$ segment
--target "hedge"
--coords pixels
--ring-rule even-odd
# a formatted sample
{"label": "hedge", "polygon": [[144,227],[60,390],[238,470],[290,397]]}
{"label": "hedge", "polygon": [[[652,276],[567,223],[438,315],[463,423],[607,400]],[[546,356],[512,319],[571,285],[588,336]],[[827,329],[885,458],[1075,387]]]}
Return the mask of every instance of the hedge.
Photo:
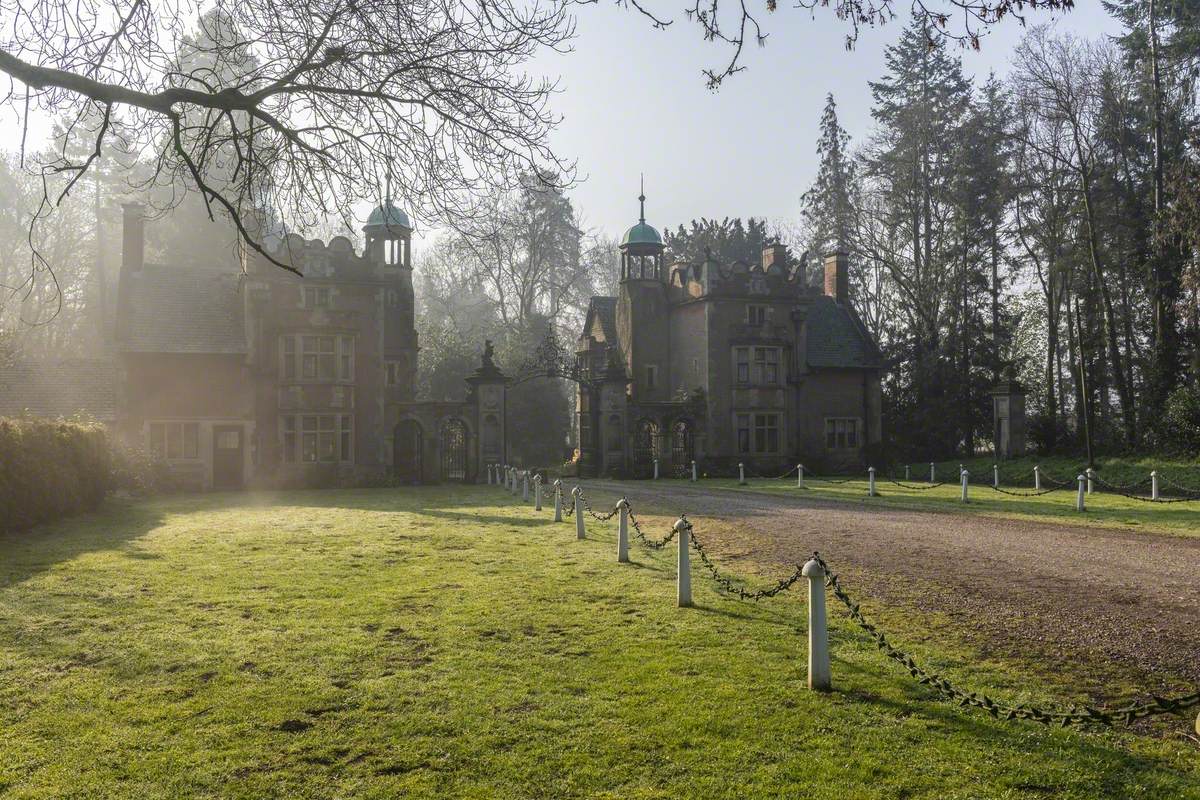
{"label": "hedge", "polygon": [[0,418],[0,531],[15,531],[98,507],[111,486],[111,452],[107,435],[99,424],[35,418]]}

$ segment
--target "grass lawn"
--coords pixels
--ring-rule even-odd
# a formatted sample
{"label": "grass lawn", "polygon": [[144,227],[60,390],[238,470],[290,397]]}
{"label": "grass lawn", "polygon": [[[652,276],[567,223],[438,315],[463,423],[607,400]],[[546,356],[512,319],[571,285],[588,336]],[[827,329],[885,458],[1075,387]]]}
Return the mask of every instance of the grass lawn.
{"label": "grass lawn", "polygon": [[[634,545],[632,565],[615,564],[614,525],[591,524],[590,540],[577,542],[570,522],[557,525],[494,488],[474,487],[204,496],[110,505],[104,512],[0,539],[0,796],[18,798],[341,797],[606,798],[1200,798],[1200,762],[1194,742],[1114,731],[1080,732],[989,719],[937,700],[884,660],[831,604],[834,694],[818,695],[805,690],[804,597],[797,591],[758,605],[723,598],[696,572],[696,609],[674,608],[674,550],[651,554]],[[886,615],[895,639],[948,675],[1011,700],[1045,702],[1070,696],[1062,681],[976,658],[952,642],[932,643],[916,617]],[[655,531],[665,531],[667,519],[650,519]]]}
{"label": "grass lawn", "polygon": [[[969,502],[962,505],[957,464],[938,464],[936,475],[948,483],[926,490],[929,473],[928,464],[912,466],[910,481],[904,481],[902,467],[899,473],[900,486],[888,480],[891,474],[877,473],[877,497],[869,499],[867,478],[834,483],[806,476],[806,489],[797,488],[795,473],[784,479],[750,478],[744,487],[734,478],[705,479],[700,485],[776,494],[810,496],[855,503],[867,503],[891,507],[978,514],[1003,518],[1023,518],[1055,523],[1135,530],[1200,537],[1200,499],[1186,502],[1152,503],[1109,492],[1098,485],[1093,493],[1086,497],[1086,513],[1075,511],[1077,485],[1037,496],[1014,496],[992,490],[992,462],[976,461],[965,465],[970,473]],[[1013,491],[1032,492],[1034,460],[1009,463],[1001,468],[1001,488]],[[1114,465],[1101,473],[1110,484],[1124,485],[1148,476],[1151,466],[1142,471],[1122,461],[1119,471]],[[1043,466],[1044,474],[1060,480],[1073,473],[1070,464],[1055,461]],[[1183,485],[1200,487],[1199,478]],[[1167,475],[1187,474],[1180,470],[1173,473],[1167,468]],[[1052,488],[1047,480],[1041,488]],[[1146,496],[1150,493],[1148,486],[1143,489]]]}

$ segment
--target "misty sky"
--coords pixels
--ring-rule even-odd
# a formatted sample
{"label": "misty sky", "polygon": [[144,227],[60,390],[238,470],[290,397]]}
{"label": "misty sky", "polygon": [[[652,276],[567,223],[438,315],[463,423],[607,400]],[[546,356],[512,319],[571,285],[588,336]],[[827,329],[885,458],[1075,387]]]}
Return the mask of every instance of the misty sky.
{"label": "misty sky", "polygon": [[[815,174],[815,140],[826,93],[832,92],[838,101],[841,121],[856,142],[871,129],[869,82],[883,74],[883,49],[898,37],[905,20],[862,33],[855,51],[844,50],[845,27],[829,10],[800,11],[784,0],[775,14],[761,13],[770,37],[765,48],[748,47],[743,60],[748,70],[730,78],[717,93],[707,90],[701,69],[723,65],[727,50],[703,41],[699,29],[680,14],[667,31],[655,30],[642,15],[601,0],[596,5],[580,7],[573,53],[544,55],[531,65],[531,71],[561,78],[561,91],[552,101],[564,121],[552,140],[561,156],[577,160],[582,183],[570,194],[588,226],[617,236],[637,218],[638,173],[645,172],[648,222],[662,228],[698,217],[757,216],[773,219],[797,219],[798,199]],[[1022,31],[1017,21],[1007,21],[985,39],[982,52],[962,51],[966,73],[984,76],[991,70],[1003,75]],[[1056,26],[1082,37],[1096,37],[1118,30],[1096,0],[1078,0],[1076,10],[1062,15]],[[20,123],[9,107],[0,118],[0,148],[15,150],[20,141]],[[1050,14],[1030,13],[1030,24],[1051,20]],[[675,9],[682,2],[650,3],[657,9]],[[45,133],[45,125],[34,125],[30,141]],[[752,0],[751,5],[762,9],[767,3]]]}

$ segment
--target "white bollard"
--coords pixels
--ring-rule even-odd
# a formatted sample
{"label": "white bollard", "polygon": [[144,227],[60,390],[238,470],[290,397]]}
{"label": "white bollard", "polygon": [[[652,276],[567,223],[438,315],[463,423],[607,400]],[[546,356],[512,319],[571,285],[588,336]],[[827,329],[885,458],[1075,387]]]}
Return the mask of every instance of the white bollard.
{"label": "white bollard", "polygon": [[1035,487],[1035,491],[1041,491],[1040,472],[1040,466],[1035,464],[1034,471]]}
{"label": "white bollard", "polygon": [[739,484],[742,485],[746,484],[744,468],[744,464],[739,461]]}
{"label": "white bollard", "polygon": [[523,502],[529,502],[529,485],[530,483],[528,470],[524,470],[522,474],[522,498]]}
{"label": "white bollard", "polygon": [[797,487],[800,488],[804,488],[804,468],[803,464],[799,464],[797,468],[798,472]]}
{"label": "white bollard", "polygon": [[831,676],[825,601],[825,571],[816,559],[811,559],[803,566],[802,575],[809,579],[808,626],[808,685],[810,690],[823,691],[831,691]]}
{"label": "white bollard", "polygon": [[960,473],[961,483],[961,503],[969,503],[968,491],[969,483],[969,472],[963,468]]}
{"label": "white bollard", "polygon": [[1159,477],[1157,471],[1151,471],[1151,478],[1152,488],[1151,499],[1154,500],[1159,500]]}
{"label": "white bollard", "polygon": [[510,482],[510,494],[515,495],[517,491],[517,485],[518,471],[515,467],[511,469]]}
{"label": "white bollard", "polygon": [[869,475],[869,489],[868,493],[871,498],[876,496],[875,467],[870,467],[868,471]]}
{"label": "white bollard", "polygon": [[692,603],[689,544],[689,535],[692,525],[682,516],[675,524],[674,528],[677,534],[678,551],[677,570],[677,607],[691,607]]}
{"label": "white bollard", "polygon": [[1078,481],[1078,490],[1076,506],[1076,510],[1083,513],[1086,509],[1085,502],[1085,494],[1087,479],[1084,474],[1080,474],[1077,479]]}
{"label": "white bollard", "polygon": [[653,461],[653,480],[659,480],[659,461],[656,457]]}
{"label": "white bollard", "polygon": [[999,488],[1000,484],[999,479],[998,464],[993,464],[993,488]]}
{"label": "white bollard", "polygon": [[906,464],[905,469],[905,480],[906,482],[911,480],[910,473],[910,465]]}
{"label": "white bollard", "polygon": [[492,486],[493,482],[493,472],[492,465],[488,464],[486,467],[487,479],[487,484]]}
{"label": "white bollard", "polygon": [[582,489],[577,485],[572,492],[574,500],[574,513],[576,524],[577,541],[585,539],[585,530],[584,513],[582,495]]}
{"label": "white bollard", "polygon": [[1094,489],[1093,485],[1094,477],[1092,468],[1088,467],[1085,471],[1087,484],[1086,488],[1088,496],[1092,494]]}
{"label": "white bollard", "polygon": [[541,474],[534,475],[534,485],[535,511],[542,511],[542,484],[543,480]]}
{"label": "white bollard", "polygon": [[560,479],[556,479],[554,483],[554,522],[563,522],[562,509],[563,494],[562,491],[562,483]]}
{"label": "white bollard", "polygon": [[691,481],[695,483],[698,479],[698,474],[696,461],[692,459],[691,466]]}
{"label": "white bollard", "polygon": [[936,478],[935,463],[930,461],[930,474],[929,483],[936,483]]}
{"label": "white bollard", "polygon": [[629,506],[626,499],[622,498],[617,504],[617,509],[619,513],[619,520],[617,544],[617,559],[619,563],[626,563],[629,561],[628,550],[628,518]]}

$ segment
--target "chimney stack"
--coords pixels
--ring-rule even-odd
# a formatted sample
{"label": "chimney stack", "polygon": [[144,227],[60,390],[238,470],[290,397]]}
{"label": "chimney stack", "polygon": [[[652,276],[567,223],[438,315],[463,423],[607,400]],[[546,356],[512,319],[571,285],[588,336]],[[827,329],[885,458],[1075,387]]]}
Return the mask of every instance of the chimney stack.
{"label": "chimney stack", "polygon": [[142,203],[132,202],[122,204],[123,213],[122,258],[121,273],[124,275],[141,271],[144,265],[144,207]]}
{"label": "chimney stack", "polygon": [[788,267],[788,257],[787,246],[780,242],[776,241],[767,243],[764,247],[762,253],[762,267],[764,272],[769,272],[773,268],[786,274]]}
{"label": "chimney stack", "polygon": [[825,256],[825,294],[840,304],[846,304],[848,300],[849,289],[848,280],[848,254],[844,252],[836,252]]}

